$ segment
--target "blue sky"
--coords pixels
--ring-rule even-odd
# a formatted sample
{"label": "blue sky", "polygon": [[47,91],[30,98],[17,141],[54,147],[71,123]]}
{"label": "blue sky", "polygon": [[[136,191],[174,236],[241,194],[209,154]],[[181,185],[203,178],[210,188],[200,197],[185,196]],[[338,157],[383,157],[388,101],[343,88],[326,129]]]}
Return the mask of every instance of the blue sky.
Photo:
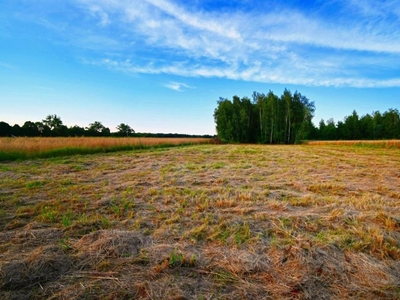
{"label": "blue sky", "polygon": [[215,134],[213,112],[219,97],[230,98],[234,95],[251,97],[253,91],[268,93],[269,89],[279,96],[286,87],[293,92],[297,90],[316,104],[315,123],[332,118],[337,122],[355,110],[361,115],[377,110],[383,112],[390,108],[400,108],[400,0],[323,0],[316,1],[196,0],[1,0],[0,5],[0,121],[21,125],[26,121],[40,121],[50,114],[58,114],[67,126],[85,126],[98,120],[113,131],[119,123],[127,123],[138,132],[173,132],[195,134]]}

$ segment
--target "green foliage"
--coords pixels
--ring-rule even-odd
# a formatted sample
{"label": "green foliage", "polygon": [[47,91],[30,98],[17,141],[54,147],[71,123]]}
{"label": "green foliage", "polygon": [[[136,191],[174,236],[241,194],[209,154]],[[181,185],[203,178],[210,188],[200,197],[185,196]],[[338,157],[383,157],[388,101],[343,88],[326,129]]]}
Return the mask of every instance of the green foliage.
{"label": "green foliage", "polygon": [[351,115],[345,117],[343,121],[339,121],[335,125],[334,119],[329,119],[326,124],[324,120],[320,121],[319,126],[313,139],[326,140],[370,140],[393,139],[400,139],[400,112],[396,109],[390,109],[382,114],[378,111],[360,117],[354,109]]}
{"label": "green foliage", "polygon": [[311,120],[315,109],[314,103],[309,101],[306,97],[297,92],[293,93],[286,89],[280,98],[271,91],[266,95],[255,92],[253,94],[253,101],[246,97],[241,99],[237,96],[234,96],[232,101],[226,99],[220,98],[218,105],[214,112],[214,117],[219,138],[224,141],[231,142],[247,143],[254,142],[276,144],[292,144],[307,138],[312,128]]}
{"label": "green foliage", "polygon": [[170,255],[168,259],[169,265],[170,268],[187,267],[192,267],[196,266],[197,261],[197,257],[194,255],[189,256],[191,257],[185,257],[185,256],[182,252],[175,250],[170,254]]}
{"label": "green foliage", "polygon": [[182,265],[184,261],[184,255],[182,253],[174,251],[174,252],[171,253],[169,259],[169,266],[172,268],[177,267]]}
{"label": "green foliage", "polygon": [[29,182],[26,184],[27,188],[34,189],[43,187],[45,183],[44,181],[33,181]]}
{"label": "green foliage", "polygon": [[110,129],[104,126],[101,122],[97,121],[94,122],[89,124],[89,127],[86,128],[89,136],[109,136],[110,134]]}
{"label": "green foliage", "polygon": [[12,134],[12,128],[8,123],[1,121],[0,124],[0,136],[11,136]]}
{"label": "green foliage", "polygon": [[123,137],[147,137],[170,138],[195,138],[199,137],[206,138],[212,138],[212,135],[196,135],[173,133],[136,133],[128,124],[120,123],[117,127],[118,132],[112,132],[109,128],[104,126],[99,120],[89,124],[86,128],[76,125],[70,127],[64,126],[60,117],[55,114],[53,115],[49,115],[41,121],[36,122],[28,121],[25,122],[22,127],[17,124],[10,126],[7,122],[0,121],[0,137],[67,137],[100,136],[104,137],[108,136]]}
{"label": "green foliage", "polygon": [[135,132],[129,125],[122,123],[117,126],[118,132],[117,134],[120,136],[125,137],[131,136]]}
{"label": "green foliage", "polygon": [[51,223],[56,223],[58,218],[57,214],[58,213],[51,208],[52,207],[44,206],[42,209],[39,217],[41,221]]}
{"label": "green foliage", "polygon": [[313,126],[312,120],[315,109],[314,103],[297,91],[293,94],[286,88],[280,98],[271,91],[267,94],[254,92],[252,102],[248,97],[241,98],[234,96],[231,100],[220,97],[217,107],[214,112],[214,117],[218,137],[223,141],[237,143],[249,143],[253,142],[275,144],[289,144],[298,143],[304,140],[368,140],[391,139],[400,139],[400,112],[396,109],[390,109],[382,114],[378,111],[360,117],[354,109],[351,115],[345,117],[343,121],[335,122],[332,118],[326,121],[321,120],[318,127]]}
{"label": "green foliage", "polygon": [[69,212],[67,213],[63,215],[62,214],[61,220],[61,224],[62,222],[63,227],[69,227],[71,225],[74,218],[74,214],[73,212]]}
{"label": "green foliage", "polygon": [[51,130],[55,130],[60,129],[63,124],[63,123],[60,117],[55,114],[53,115],[49,115],[43,120],[43,124],[47,125]]}
{"label": "green foliage", "polygon": [[249,226],[247,223],[243,223],[242,225],[237,227],[236,230],[234,239],[235,243],[239,246],[246,242],[247,241],[251,238],[251,234]]}

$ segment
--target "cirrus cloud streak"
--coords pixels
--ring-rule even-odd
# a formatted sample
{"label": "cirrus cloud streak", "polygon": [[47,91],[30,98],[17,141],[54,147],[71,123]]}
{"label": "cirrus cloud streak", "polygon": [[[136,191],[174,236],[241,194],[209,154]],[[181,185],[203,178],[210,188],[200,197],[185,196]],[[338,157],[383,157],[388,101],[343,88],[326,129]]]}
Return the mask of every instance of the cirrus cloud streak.
{"label": "cirrus cloud streak", "polygon": [[[195,6],[176,0],[149,0],[139,1],[117,0],[69,0],[71,5],[80,10],[80,22],[64,21],[65,29],[61,34],[74,45],[87,51],[90,63],[125,72],[151,74],[167,74],[194,77],[215,77],[258,82],[323,86],[378,87],[400,87],[400,77],[398,73],[400,57],[400,11],[395,1],[385,1],[385,5],[377,6],[374,0],[329,1],[323,5],[318,1],[313,2],[312,9],[307,10],[285,4],[272,4],[256,5],[257,1],[253,0],[256,9],[224,9]],[[180,85],[176,91],[185,86]]]}

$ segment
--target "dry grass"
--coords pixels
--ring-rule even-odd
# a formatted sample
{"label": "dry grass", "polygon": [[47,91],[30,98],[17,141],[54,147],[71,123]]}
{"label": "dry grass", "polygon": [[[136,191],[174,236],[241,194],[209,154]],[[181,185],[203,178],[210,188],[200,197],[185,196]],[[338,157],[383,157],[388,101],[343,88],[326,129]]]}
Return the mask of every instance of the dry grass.
{"label": "dry grass", "polygon": [[2,163],[0,170],[0,298],[8,299],[233,299],[398,299],[400,295],[400,152],[396,149],[385,148],[318,146],[199,145],[182,148],[161,149],[157,151],[126,152]]}
{"label": "dry grass", "polygon": [[150,146],[166,144],[171,144],[176,145],[188,143],[200,143],[209,141],[209,139],[199,138],[112,138],[84,137],[50,138],[45,138],[37,137],[39,138],[18,137],[16,138],[0,138],[0,151],[22,151],[30,153],[35,152],[40,152],[68,147],[97,148],[110,148],[120,146],[132,146],[137,145]]}
{"label": "dry grass", "polygon": [[310,141],[306,142],[306,144],[311,145],[330,145],[349,146],[360,146],[375,147],[396,148],[400,148],[400,140],[343,140],[339,141]]}
{"label": "dry grass", "polygon": [[105,138],[93,137],[72,137],[62,138],[58,137],[54,138],[47,138],[37,137],[33,138],[25,137],[20,137],[16,138],[0,138],[0,160],[8,160],[25,158],[48,157],[76,154],[85,154],[103,152],[113,152],[122,150],[143,149],[151,147],[209,143],[211,139],[201,138],[113,138],[109,137]]}

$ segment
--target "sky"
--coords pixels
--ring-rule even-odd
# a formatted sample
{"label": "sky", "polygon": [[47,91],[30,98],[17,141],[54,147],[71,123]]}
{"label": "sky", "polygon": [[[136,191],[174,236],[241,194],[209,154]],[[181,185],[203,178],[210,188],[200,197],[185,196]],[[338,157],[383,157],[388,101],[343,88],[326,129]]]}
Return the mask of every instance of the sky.
{"label": "sky", "polygon": [[22,125],[26,121],[40,121],[50,114],[60,115],[64,125],[85,127],[97,120],[114,132],[118,123],[128,124],[137,132],[203,134],[216,134],[213,114],[219,98],[250,97],[254,91],[267,94],[270,90],[280,96],[286,88],[293,92],[298,91],[316,104],[314,123],[332,118],[337,122],[356,110],[360,116],[377,111],[383,112],[391,108],[400,108],[400,0],[264,0],[60,0],[1,0],[0,5],[0,121]]}

